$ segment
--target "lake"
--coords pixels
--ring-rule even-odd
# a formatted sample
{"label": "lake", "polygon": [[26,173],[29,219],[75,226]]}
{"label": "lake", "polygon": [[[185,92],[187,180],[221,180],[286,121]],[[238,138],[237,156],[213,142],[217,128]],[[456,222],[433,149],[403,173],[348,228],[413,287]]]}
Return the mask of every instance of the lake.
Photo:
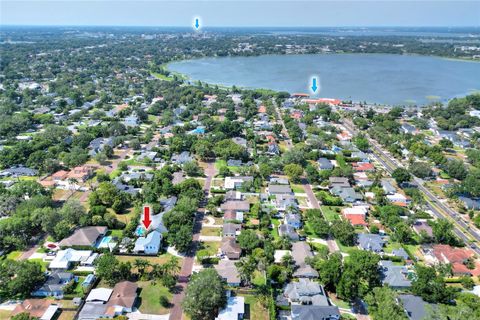
{"label": "lake", "polygon": [[291,92],[309,92],[311,77],[315,75],[319,78],[320,89],[315,96],[393,105],[404,104],[415,104],[422,105],[435,100],[445,101],[456,96],[462,96],[480,90],[480,62],[445,59],[437,57],[381,54],[316,54],[314,55],[269,55],[254,57],[242,57],[208,58],[169,63],[168,69],[185,75],[192,80],[199,80],[212,84],[252,88],[261,88]]}

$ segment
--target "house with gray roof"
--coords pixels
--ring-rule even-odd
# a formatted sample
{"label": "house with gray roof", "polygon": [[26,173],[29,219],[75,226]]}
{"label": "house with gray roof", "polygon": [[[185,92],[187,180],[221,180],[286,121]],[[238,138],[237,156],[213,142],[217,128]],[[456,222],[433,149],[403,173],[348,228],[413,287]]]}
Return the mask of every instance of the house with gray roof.
{"label": "house with gray roof", "polygon": [[386,195],[392,195],[396,193],[397,191],[397,190],[388,179],[382,179],[381,182],[382,188],[384,191]]}
{"label": "house with gray roof", "polygon": [[351,158],[354,158],[359,159],[359,162],[370,162],[370,159],[366,153],[362,151],[356,151],[351,153]]}
{"label": "house with gray roof", "polygon": [[220,277],[224,279],[226,281],[229,286],[233,286],[235,287],[240,286],[241,282],[240,275],[234,261],[230,260],[220,260],[218,264],[214,266]]}
{"label": "house with gray roof", "polygon": [[296,200],[294,195],[290,194],[279,194],[271,201],[277,211],[282,211],[280,212],[286,211],[290,208],[298,208],[298,204]]}
{"label": "house with gray roof", "polygon": [[300,214],[296,213],[290,213],[286,214],[284,219],[284,223],[296,229],[298,229],[301,227],[302,223]]}
{"label": "house with gray roof", "polygon": [[392,254],[397,257],[403,258],[405,260],[409,260],[410,258],[407,252],[402,248],[397,248],[399,249],[394,249],[392,250]]}
{"label": "house with gray roof", "polygon": [[383,285],[387,285],[393,289],[406,289],[411,287],[412,285],[411,281],[408,278],[408,271],[406,267],[402,266],[394,265],[392,261],[387,260],[383,260],[379,262],[382,281]]}
{"label": "house with gray roof", "polygon": [[292,253],[292,257],[295,262],[297,268],[292,276],[300,278],[316,278],[319,276],[318,272],[305,262],[306,257],[313,257],[313,254],[309,245],[304,241],[293,242],[291,251]]}
{"label": "house with gray roof", "polygon": [[358,235],[358,243],[360,248],[364,250],[370,251],[378,253],[383,252],[383,248],[385,244],[384,238],[381,236],[377,234],[366,234],[362,233]]}
{"label": "house with gray roof", "polygon": [[430,304],[424,301],[421,297],[409,294],[403,294],[398,296],[398,299],[401,303],[409,320],[425,320],[429,319],[428,316],[428,305],[431,308],[435,308],[436,305]]}
{"label": "house with gray roof", "polygon": [[331,161],[326,158],[322,158],[324,157],[320,158],[319,158],[317,162],[318,162],[319,168],[321,170],[332,170],[334,167]]}
{"label": "house with gray roof", "polygon": [[94,247],[97,243],[108,231],[107,227],[103,226],[90,226],[88,227],[83,227],[75,230],[73,234],[66,238],[60,241],[59,246],[61,247],[84,246],[89,246]]}
{"label": "house with gray roof", "polygon": [[293,241],[297,241],[299,240],[299,236],[295,229],[291,226],[286,224],[280,224],[278,227],[278,232],[280,236],[281,237],[285,237]]}
{"label": "house with gray roof", "polygon": [[72,273],[55,271],[48,275],[45,282],[41,286],[31,293],[32,296],[41,297],[49,297],[62,298],[64,293],[64,289],[66,285],[72,281],[75,281],[75,278]]}
{"label": "house with gray roof", "polygon": [[241,230],[241,226],[240,224],[228,223],[224,223],[223,228],[223,236],[226,237],[236,237],[238,232]]}
{"label": "house with gray roof", "polygon": [[270,184],[268,187],[268,191],[269,195],[288,194],[292,194],[292,191],[289,185],[282,185],[274,184]]}
{"label": "house with gray roof", "polygon": [[320,306],[329,306],[329,302],[323,287],[320,284],[309,279],[300,278],[298,282],[293,281],[287,284],[284,290],[283,296],[287,298],[290,303],[295,304],[317,305]]}
{"label": "house with gray roof", "polygon": [[0,172],[0,175],[5,176],[9,176],[15,178],[23,176],[36,176],[38,172],[37,170],[28,168],[23,166],[14,166]]}
{"label": "house with gray roof", "polygon": [[338,306],[327,306],[305,305],[291,305],[291,320],[340,320],[341,316]]}
{"label": "house with gray roof", "polygon": [[349,179],[344,177],[330,177],[329,180],[329,184],[331,188],[340,187],[340,188],[347,187],[351,187],[350,182],[349,184]]}
{"label": "house with gray roof", "polygon": [[331,193],[341,198],[343,202],[350,203],[354,203],[362,200],[363,198],[361,194],[355,191],[355,189],[351,187],[342,187],[336,186],[330,190]]}
{"label": "house with gray roof", "polygon": [[179,154],[175,154],[171,157],[171,161],[176,164],[179,165],[181,165],[185,163],[193,161],[193,158],[188,151],[183,151],[183,152]]}

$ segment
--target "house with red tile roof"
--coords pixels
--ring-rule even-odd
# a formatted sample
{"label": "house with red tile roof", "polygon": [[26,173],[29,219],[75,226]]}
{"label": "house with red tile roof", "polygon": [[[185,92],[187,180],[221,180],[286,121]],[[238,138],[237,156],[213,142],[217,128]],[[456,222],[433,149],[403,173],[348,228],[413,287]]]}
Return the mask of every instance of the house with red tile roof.
{"label": "house with red tile roof", "polygon": [[344,218],[348,220],[352,225],[353,226],[366,226],[368,225],[366,221],[365,222],[365,217],[364,215],[352,214],[343,214]]}
{"label": "house with red tile roof", "polygon": [[258,109],[258,113],[266,113],[266,107],[264,105],[260,105]]}
{"label": "house with red tile roof", "polygon": [[[438,244],[433,246],[433,254],[436,259],[439,263],[448,264],[449,262],[452,266],[452,271],[454,275],[463,275],[480,276],[480,261],[477,259],[475,259],[475,254],[473,250],[465,248],[459,248],[453,247],[449,245]],[[473,264],[474,268],[469,270],[467,263],[470,259],[474,259]]]}
{"label": "house with red tile roof", "polygon": [[355,162],[357,163],[352,163],[352,165],[353,169],[357,172],[371,172],[375,170],[375,168],[373,164],[372,163],[364,162]]}

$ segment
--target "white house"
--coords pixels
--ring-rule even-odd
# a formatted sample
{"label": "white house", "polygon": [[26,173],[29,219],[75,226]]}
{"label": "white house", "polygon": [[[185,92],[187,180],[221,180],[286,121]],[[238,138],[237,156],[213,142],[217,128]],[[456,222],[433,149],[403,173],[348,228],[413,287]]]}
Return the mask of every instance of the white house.
{"label": "white house", "polygon": [[245,312],[245,302],[244,297],[240,296],[236,296],[234,297],[229,297],[227,302],[227,306],[219,312],[219,315],[214,319],[217,320],[242,320]]}
{"label": "white house", "polygon": [[132,250],[136,253],[155,254],[157,254],[160,249],[160,244],[162,239],[162,235],[159,231],[155,230],[151,232],[145,237],[140,237],[136,240],[134,249]]}
{"label": "white house", "polygon": [[83,266],[93,266],[94,261],[98,256],[98,254],[93,252],[89,250],[77,250],[70,248],[58,251],[56,257],[49,263],[49,269],[62,270],[67,270],[71,268],[73,264],[78,263]]}

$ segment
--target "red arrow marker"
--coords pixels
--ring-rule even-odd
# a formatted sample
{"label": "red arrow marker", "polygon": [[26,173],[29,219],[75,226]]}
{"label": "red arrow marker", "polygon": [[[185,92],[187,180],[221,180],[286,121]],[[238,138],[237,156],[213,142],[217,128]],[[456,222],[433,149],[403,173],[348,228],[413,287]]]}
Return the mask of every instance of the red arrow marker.
{"label": "red arrow marker", "polygon": [[149,227],[152,221],[150,218],[150,207],[145,205],[143,209],[144,213],[142,222],[146,230]]}

